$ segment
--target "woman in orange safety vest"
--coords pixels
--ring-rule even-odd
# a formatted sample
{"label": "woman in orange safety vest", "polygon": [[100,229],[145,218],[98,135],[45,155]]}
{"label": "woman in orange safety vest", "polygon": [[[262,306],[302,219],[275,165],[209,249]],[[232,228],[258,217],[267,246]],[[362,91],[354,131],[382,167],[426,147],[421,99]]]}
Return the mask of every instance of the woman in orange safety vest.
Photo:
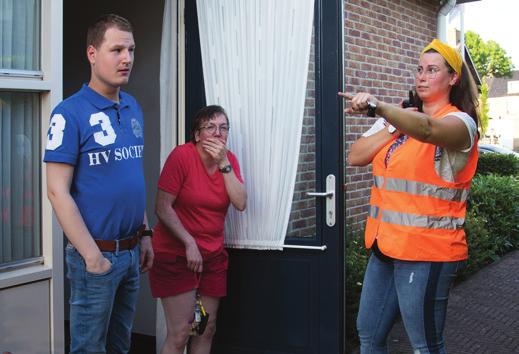
{"label": "woman in orange safety vest", "polygon": [[417,353],[445,353],[443,333],[449,290],[457,271],[464,266],[468,256],[464,226],[467,200],[478,157],[477,148],[478,133],[477,92],[471,75],[458,52],[453,48],[435,39],[422,51],[415,74],[416,94],[414,107],[405,108],[380,101],[369,93],[338,93],[352,103],[344,112],[350,114],[367,113],[371,116],[383,116],[351,146],[348,159],[350,165],[364,166],[372,162],[373,182],[365,234],[365,245],[373,251],[365,274],[357,323],[362,353],[387,353],[387,336],[400,313],[413,349]]}

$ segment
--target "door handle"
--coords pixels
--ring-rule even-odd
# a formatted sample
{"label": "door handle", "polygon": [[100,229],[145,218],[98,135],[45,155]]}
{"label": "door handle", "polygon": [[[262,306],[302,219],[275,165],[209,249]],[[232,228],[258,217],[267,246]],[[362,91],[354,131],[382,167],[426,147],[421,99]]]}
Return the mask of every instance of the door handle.
{"label": "door handle", "polygon": [[327,226],[331,227],[335,225],[336,220],[335,211],[335,177],[332,173],[326,177],[326,192],[307,192],[306,195],[316,197],[322,197],[326,198],[326,222]]}

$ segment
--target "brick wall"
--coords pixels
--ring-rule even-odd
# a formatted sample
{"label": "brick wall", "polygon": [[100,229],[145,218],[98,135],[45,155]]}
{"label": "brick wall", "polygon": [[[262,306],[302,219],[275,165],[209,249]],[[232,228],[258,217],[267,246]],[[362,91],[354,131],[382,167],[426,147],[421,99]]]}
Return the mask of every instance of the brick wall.
{"label": "brick wall", "polygon": [[305,194],[308,192],[314,192],[316,189],[315,181],[316,177],[315,165],[316,165],[315,122],[316,109],[315,100],[315,37],[313,32],[310,53],[308,72],[305,105],[300,149],[296,179],[291,211],[287,233],[287,237],[313,237],[316,233],[316,220],[315,197],[310,197]]}
{"label": "brick wall", "polygon": [[[345,20],[344,27],[345,65],[345,90],[351,93],[366,91],[387,102],[398,103],[407,96],[407,91],[414,87],[414,77],[412,73],[418,62],[418,54],[436,35],[436,23],[439,1],[411,0],[344,0]],[[362,229],[366,219],[372,178],[370,167],[350,167],[345,161],[346,224],[353,229]],[[345,116],[345,157],[349,151],[349,147],[376,119],[363,116]]]}

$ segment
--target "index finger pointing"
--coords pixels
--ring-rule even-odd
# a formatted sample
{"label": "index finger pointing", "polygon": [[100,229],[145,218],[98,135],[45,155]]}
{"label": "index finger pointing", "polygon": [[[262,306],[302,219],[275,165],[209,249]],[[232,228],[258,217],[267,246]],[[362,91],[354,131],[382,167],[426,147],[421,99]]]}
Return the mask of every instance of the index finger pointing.
{"label": "index finger pointing", "polygon": [[346,99],[351,100],[352,100],[354,96],[348,93],[342,92],[338,92],[338,95],[341,96]]}

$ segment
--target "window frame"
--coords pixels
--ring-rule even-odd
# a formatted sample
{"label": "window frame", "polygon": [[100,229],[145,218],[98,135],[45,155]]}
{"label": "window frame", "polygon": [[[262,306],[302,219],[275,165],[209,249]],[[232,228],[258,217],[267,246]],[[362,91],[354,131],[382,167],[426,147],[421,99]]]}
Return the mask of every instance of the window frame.
{"label": "window frame", "polygon": [[40,216],[42,253],[40,257],[31,258],[6,264],[0,273],[0,290],[7,288],[45,279],[51,279],[51,291],[57,290],[56,286],[61,282],[61,291],[63,287],[63,257],[62,253],[63,249],[62,233],[57,222],[53,217],[52,208],[47,198],[45,165],[41,162],[46,140],[46,134],[49,118],[53,107],[62,100],[62,78],[63,74],[62,55],[63,7],[62,0],[41,0],[40,7],[41,24],[40,35],[40,71],[0,69],[0,90],[15,92],[35,92],[39,94],[40,112],[39,122],[40,136],[40,152],[39,161],[41,173],[40,187],[41,195],[41,212]]}

